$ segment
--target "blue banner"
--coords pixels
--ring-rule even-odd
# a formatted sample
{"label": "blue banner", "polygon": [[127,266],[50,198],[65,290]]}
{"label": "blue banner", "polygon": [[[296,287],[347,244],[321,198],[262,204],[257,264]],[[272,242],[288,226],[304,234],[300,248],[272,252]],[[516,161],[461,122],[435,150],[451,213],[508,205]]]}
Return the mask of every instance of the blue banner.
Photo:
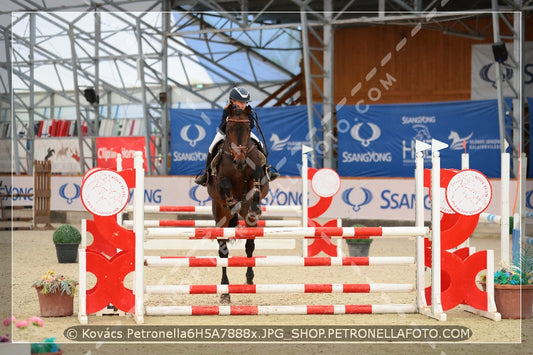
{"label": "blue banner", "polygon": [[[490,177],[500,177],[500,148],[497,100],[480,100],[475,101],[411,104],[344,106],[337,111],[338,149],[338,172],[342,176],[413,177],[415,164],[415,140],[429,143],[434,139],[447,143],[449,147],[441,151],[441,167],[461,169],[461,153],[467,152],[470,156],[470,168],[475,169]],[[428,153],[425,160],[426,167],[430,167],[430,157]]]}
{"label": "blue banner", "polygon": [[[208,149],[216,133],[221,120],[222,109],[170,109],[171,129],[171,160],[170,175],[196,175],[204,168]],[[277,168],[282,176],[293,176],[300,175],[301,161],[301,144],[309,145],[307,110],[306,106],[288,106],[282,107],[255,108],[259,121],[269,152],[268,163]],[[315,117],[315,127],[321,128],[319,119]],[[256,128],[252,130],[261,140],[261,135]],[[321,139],[321,135],[317,136]]]}

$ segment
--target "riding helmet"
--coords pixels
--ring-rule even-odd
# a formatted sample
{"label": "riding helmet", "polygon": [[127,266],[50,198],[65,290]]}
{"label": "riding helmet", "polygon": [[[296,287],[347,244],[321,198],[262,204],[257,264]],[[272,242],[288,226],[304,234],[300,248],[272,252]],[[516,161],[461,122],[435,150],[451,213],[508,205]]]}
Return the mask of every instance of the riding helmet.
{"label": "riding helmet", "polygon": [[241,87],[235,87],[231,90],[230,95],[230,99],[241,102],[249,102],[250,100],[250,93],[245,88]]}

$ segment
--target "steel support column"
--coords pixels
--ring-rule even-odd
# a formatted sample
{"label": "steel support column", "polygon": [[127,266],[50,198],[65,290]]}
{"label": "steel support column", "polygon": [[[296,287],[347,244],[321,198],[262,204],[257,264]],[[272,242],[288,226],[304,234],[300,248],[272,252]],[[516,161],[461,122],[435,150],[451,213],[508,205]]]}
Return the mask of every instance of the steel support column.
{"label": "steel support column", "polygon": [[169,92],[168,81],[168,34],[170,31],[171,24],[170,13],[171,9],[170,2],[172,0],[162,0],[162,7],[163,14],[162,21],[162,34],[161,38],[162,42],[162,75],[161,92],[165,94],[165,100],[161,102],[161,106],[162,110],[161,115],[161,129],[162,127],[160,146],[161,161],[160,174],[169,175],[169,147],[170,143],[169,138],[169,129],[170,125],[169,114],[169,109],[171,106],[171,101],[172,96]]}
{"label": "steel support column", "polygon": [[329,168],[336,169],[337,165],[335,161],[334,153],[336,145],[336,138],[334,135],[335,111],[333,102],[334,98],[334,29],[331,23],[333,12],[333,0],[324,0],[324,16],[327,21],[324,25],[323,30],[324,51],[323,56],[324,69],[323,88],[324,97],[323,100],[323,114],[322,118],[323,140],[323,168]]}
{"label": "steel support column", "polygon": [[309,135],[310,144],[312,149],[311,154],[311,166],[317,168],[318,166],[316,151],[317,142],[318,140],[316,136],[316,128],[314,125],[314,112],[315,110],[313,101],[312,84],[312,78],[311,71],[309,37],[307,21],[307,16],[304,8],[300,10],[302,29],[302,39],[304,66],[305,88],[308,119]]}
{"label": "steel support column", "polygon": [[71,24],[68,31],[70,42],[72,61],[72,69],[74,88],[74,97],[76,113],[76,123],[78,140],[78,144],[80,163],[80,169],[82,176],[93,166],[86,162],[85,149],[87,145],[88,150],[91,150],[91,146],[87,144],[86,139],[83,135],[82,130],[82,123],[85,121],[82,117],[82,113],[80,99],[80,93],[78,80],[77,59],[75,44],[74,31],[74,26]]}

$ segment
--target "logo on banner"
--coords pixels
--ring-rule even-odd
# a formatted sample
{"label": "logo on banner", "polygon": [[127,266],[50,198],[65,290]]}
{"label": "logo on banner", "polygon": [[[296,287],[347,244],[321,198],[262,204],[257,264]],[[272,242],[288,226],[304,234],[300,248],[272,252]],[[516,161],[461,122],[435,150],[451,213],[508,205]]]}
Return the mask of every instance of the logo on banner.
{"label": "logo on banner", "polygon": [[469,135],[465,137],[461,137],[458,133],[454,131],[450,131],[450,134],[448,138],[449,139],[453,140],[452,141],[448,147],[452,150],[459,150],[463,149],[463,142],[467,141],[473,136],[473,132]]}
{"label": "logo on banner", "polygon": [[195,186],[189,190],[189,197],[194,201],[198,202],[198,205],[201,206],[205,206],[207,202],[211,200],[211,199],[207,194],[207,198],[203,199],[200,199],[197,195],[198,188],[201,186]]}
{"label": "logo on banner", "polygon": [[422,124],[414,124],[412,128],[414,129],[416,133],[413,139],[413,140],[417,140],[423,142],[432,140],[431,139],[431,135],[429,129],[426,125]]}
{"label": "logo on banner", "polygon": [[371,134],[369,138],[365,138],[361,137],[360,133],[361,127],[365,124],[363,123],[358,123],[354,125],[350,131],[350,133],[353,139],[357,141],[361,142],[362,146],[367,147],[369,146],[371,142],[377,139],[381,136],[381,129],[375,124],[371,123],[367,123],[371,130]]}
{"label": "logo on banner", "polygon": [[270,140],[272,143],[270,149],[274,151],[282,151],[285,147],[289,141],[291,137],[291,135],[290,134],[287,138],[281,139],[276,133],[272,134]]}
{"label": "logo on banner", "polygon": [[181,129],[180,134],[181,138],[185,141],[188,142],[191,147],[195,147],[196,143],[204,139],[206,135],[206,133],[205,129],[201,126],[197,124],[194,124],[194,128],[195,127],[197,131],[197,135],[194,139],[189,136],[189,131],[192,125],[191,126],[190,124],[185,126]]}
{"label": "logo on banner", "polygon": [[533,202],[531,200],[533,196],[533,190],[531,190],[526,192],[526,207],[529,209],[533,209]]}
{"label": "logo on banner", "polygon": [[268,147],[272,151],[280,151],[287,150],[291,152],[291,155],[294,155],[297,151],[301,150],[302,144],[308,144],[308,142],[296,141],[291,141],[291,134],[285,138],[280,138],[277,134],[273,133],[269,139],[272,144]]}
{"label": "logo on banner", "polygon": [[[483,66],[479,73],[481,79],[484,81],[491,83],[492,87],[496,90],[496,76],[497,78],[495,71],[491,71],[491,69],[495,63],[490,63],[484,66]],[[507,80],[511,80],[513,76],[513,70],[510,68],[502,66],[503,69],[504,67],[505,73],[505,77]],[[495,78],[493,80],[491,76]]]}
{"label": "logo on banner", "polygon": [[[362,151],[356,149],[356,151],[342,151],[342,163],[351,163],[355,162],[366,163],[378,163],[384,162],[388,163],[392,162],[392,154],[390,151],[378,152],[370,149],[367,151]],[[365,123],[356,123],[350,130],[350,134],[353,139],[361,143],[361,145],[365,148],[369,146],[371,142],[377,140],[381,135],[381,131],[380,127],[372,123],[366,123],[366,124],[369,129],[362,128]]]}
{"label": "logo on banner", "polygon": [[[372,200],[373,196],[370,190],[362,187],[358,189],[361,192],[356,191],[354,192],[355,188],[351,188],[347,189],[343,192],[342,197],[343,202],[352,207],[353,212],[358,212],[362,206],[369,204]],[[352,193],[356,196],[351,197]],[[355,202],[352,201],[355,200]]]}
{"label": "logo on banner", "polygon": [[81,188],[80,185],[73,183],[68,183],[61,185],[59,189],[59,193],[60,197],[66,200],[69,205],[76,199],[80,197]]}

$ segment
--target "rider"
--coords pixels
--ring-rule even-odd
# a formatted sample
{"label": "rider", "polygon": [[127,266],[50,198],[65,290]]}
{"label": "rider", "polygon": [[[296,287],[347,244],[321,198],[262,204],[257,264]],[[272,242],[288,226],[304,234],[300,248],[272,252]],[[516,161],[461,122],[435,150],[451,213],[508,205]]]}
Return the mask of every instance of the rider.
{"label": "rider", "polygon": [[[233,105],[242,110],[246,108],[248,102],[250,102],[250,94],[244,87],[234,87],[231,91],[229,97],[229,103],[224,108],[221,121],[216,134],[209,148],[209,151],[207,157],[205,173],[195,179],[195,183],[204,186],[207,184],[207,178],[210,171],[211,162],[213,158],[213,150],[216,145],[225,138],[226,124],[226,120],[228,116],[228,108]],[[254,133],[250,132],[251,137],[257,145],[260,150],[265,154],[263,145]],[[267,169],[270,182],[274,180],[281,175],[271,169]],[[248,116],[251,130],[255,127],[253,115]]]}

